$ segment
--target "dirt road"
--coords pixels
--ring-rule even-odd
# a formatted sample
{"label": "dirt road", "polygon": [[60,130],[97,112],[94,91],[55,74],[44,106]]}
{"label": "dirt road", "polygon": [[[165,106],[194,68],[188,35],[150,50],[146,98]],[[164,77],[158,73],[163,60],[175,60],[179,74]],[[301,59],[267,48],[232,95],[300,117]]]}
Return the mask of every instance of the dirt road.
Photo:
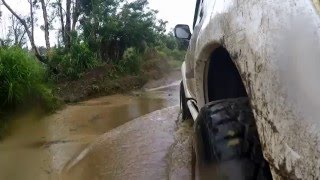
{"label": "dirt road", "polygon": [[63,179],[72,180],[102,179],[123,180],[125,179],[136,180],[147,179],[145,180],[156,179],[162,180],[167,179],[181,179],[186,180],[191,178],[191,138],[188,129],[180,127],[178,132],[176,132],[177,128],[175,121],[177,120],[177,113],[179,109],[178,105],[167,109],[160,110],[134,120],[105,134],[99,138],[91,145],[80,153],[74,160],[70,161],[66,167],[64,174]]}
{"label": "dirt road", "polygon": [[[178,81],[180,72],[175,72],[162,79],[149,83],[143,90],[124,95],[116,95],[94,99],[85,102],[69,105],[62,110],[48,117],[40,118],[36,110],[22,116],[13,122],[10,126],[12,134],[0,143],[0,179],[27,180],[59,179],[61,172],[64,168],[69,176],[63,176],[71,179],[78,175],[76,167],[81,167],[87,179],[110,177],[124,177],[130,173],[120,174],[119,172],[128,172],[134,170],[152,173],[158,177],[167,177],[171,176],[169,172],[186,171],[178,173],[183,176],[189,172],[183,168],[178,168],[170,170],[169,165],[176,166],[180,163],[171,163],[169,156],[173,146],[179,142],[178,148],[188,136],[181,136],[184,140],[176,140],[177,132],[175,121],[177,120],[178,112],[178,107],[155,112],[150,117],[146,116],[131,122],[129,121],[159,109],[173,106],[179,103]],[[78,166],[78,160],[80,152],[88,152],[88,156],[83,157]],[[139,162],[145,162],[147,166],[145,170],[142,165],[134,165]],[[101,152],[92,157],[89,152]],[[138,177],[143,178],[143,173],[131,177]],[[125,166],[129,161],[132,166]],[[152,174],[145,174],[147,178]],[[131,149],[137,150],[134,153]],[[190,129],[186,128],[186,133]],[[90,168],[86,170],[88,164]],[[142,153],[141,157],[137,156]]]}

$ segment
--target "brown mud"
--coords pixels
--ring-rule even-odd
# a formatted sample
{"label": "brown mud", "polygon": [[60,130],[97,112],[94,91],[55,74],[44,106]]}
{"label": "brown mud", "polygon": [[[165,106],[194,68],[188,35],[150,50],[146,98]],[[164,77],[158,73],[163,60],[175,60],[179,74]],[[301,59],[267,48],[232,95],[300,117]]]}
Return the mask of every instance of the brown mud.
{"label": "brown mud", "polygon": [[[10,135],[0,142],[0,179],[20,180],[21,179],[27,180],[60,179],[60,173],[68,166],[78,158],[80,153],[89,147],[97,146],[97,151],[102,151],[94,158],[88,158],[85,164],[90,165],[90,169],[82,169],[88,172],[85,177],[92,179],[102,177],[108,177],[95,174],[90,177],[90,172],[113,173],[112,177],[116,177],[120,164],[124,171],[131,171],[124,166],[130,161],[132,166],[137,162],[145,162],[146,168],[140,170],[146,172],[146,178],[148,173],[155,173],[161,177],[168,176],[177,177],[171,173],[179,171],[180,176],[186,177],[190,171],[185,169],[189,165],[178,165],[176,170],[170,170],[169,166],[181,161],[172,161],[167,157],[170,157],[169,152],[176,148],[182,149],[177,143],[175,132],[178,132],[176,122],[179,112],[178,107],[155,112],[153,115],[145,115],[154,111],[179,104],[179,73],[172,73],[178,76],[172,76],[145,86],[144,90],[135,91],[129,94],[120,94],[93,99],[84,102],[68,105],[62,110],[48,117],[43,117],[36,111],[31,111],[12,121],[9,127],[11,131]],[[179,140],[184,144],[188,144],[188,135],[185,135],[183,140]],[[111,139],[101,142],[104,137],[110,137]],[[131,177],[142,177],[143,174],[137,174]],[[97,141],[102,143],[102,146],[94,145]],[[135,119],[144,115],[141,120]],[[137,154],[142,154],[139,160]],[[118,134],[113,136],[107,134]],[[117,139],[122,141],[111,141]],[[75,170],[71,171],[77,175]],[[139,169],[139,165],[134,168]],[[137,151],[133,152],[134,147]],[[97,161],[97,164],[91,164]],[[159,169],[154,172],[153,169]],[[186,158],[185,162],[189,162]],[[169,83],[169,85],[162,84]],[[178,155],[181,153],[174,153]]]}

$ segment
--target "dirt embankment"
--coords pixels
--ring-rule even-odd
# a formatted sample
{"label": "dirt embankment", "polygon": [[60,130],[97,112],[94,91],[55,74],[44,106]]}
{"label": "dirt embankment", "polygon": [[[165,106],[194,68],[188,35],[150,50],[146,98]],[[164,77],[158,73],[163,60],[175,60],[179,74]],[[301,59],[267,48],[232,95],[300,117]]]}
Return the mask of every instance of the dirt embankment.
{"label": "dirt embankment", "polygon": [[92,98],[114,94],[120,93],[124,93],[144,87],[147,88],[151,88],[160,86],[164,84],[169,84],[178,79],[181,79],[181,74],[179,70],[172,67],[168,63],[170,60],[164,58],[160,58],[155,55],[151,56],[142,64],[140,72],[138,75],[119,75],[115,67],[108,65],[104,65],[93,69],[83,74],[79,79],[75,80],[64,80],[60,81],[57,85],[56,91],[61,100],[68,103],[78,102]]}
{"label": "dirt embankment", "polygon": [[78,102],[92,98],[109,95],[113,94],[126,92],[132,90],[141,88],[147,81],[147,79],[140,75],[126,75],[119,77],[117,76],[113,77],[109,75],[110,67],[106,65],[94,69],[82,75],[82,77],[77,80],[70,81],[66,81],[58,83],[56,88],[59,98],[65,102],[70,103]]}

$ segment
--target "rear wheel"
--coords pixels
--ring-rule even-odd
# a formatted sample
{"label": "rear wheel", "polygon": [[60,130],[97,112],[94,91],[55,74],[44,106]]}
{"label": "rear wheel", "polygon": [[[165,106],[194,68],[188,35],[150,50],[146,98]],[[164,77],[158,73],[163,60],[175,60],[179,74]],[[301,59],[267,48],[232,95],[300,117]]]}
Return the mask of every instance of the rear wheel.
{"label": "rear wheel", "polygon": [[236,99],[232,99],[217,101],[208,104],[203,108],[201,110],[195,124],[195,129],[196,133],[194,146],[197,160],[196,161],[196,179],[234,179],[253,180],[257,179],[261,180],[268,179],[272,179],[269,167],[263,156],[254,118],[247,98],[238,98]]}
{"label": "rear wheel", "polygon": [[182,115],[182,120],[186,120],[190,118],[192,118],[190,111],[188,108],[187,104],[187,100],[185,94],[183,82],[181,80],[180,87],[180,107]]}

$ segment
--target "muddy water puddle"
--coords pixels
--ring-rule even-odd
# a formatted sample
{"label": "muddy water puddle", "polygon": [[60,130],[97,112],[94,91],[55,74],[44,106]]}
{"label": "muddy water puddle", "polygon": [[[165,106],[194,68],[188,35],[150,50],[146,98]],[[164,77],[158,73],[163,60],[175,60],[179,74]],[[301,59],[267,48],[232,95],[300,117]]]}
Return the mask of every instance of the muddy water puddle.
{"label": "muddy water puddle", "polygon": [[67,106],[62,110],[46,118],[40,118],[36,112],[31,112],[17,119],[10,125],[11,131],[10,135],[0,142],[0,179],[20,180],[21,179],[26,180],[59,179],[59,174],[66,164],[80,152],[90,143],[94,141],[99,136],[136,118],[162,108],[171,106],[179,103],[179,97],[178,86],[165,87],[151,91],[141,92],[135,92],[129,95],[116,95],[99,98],[76,104]]}

